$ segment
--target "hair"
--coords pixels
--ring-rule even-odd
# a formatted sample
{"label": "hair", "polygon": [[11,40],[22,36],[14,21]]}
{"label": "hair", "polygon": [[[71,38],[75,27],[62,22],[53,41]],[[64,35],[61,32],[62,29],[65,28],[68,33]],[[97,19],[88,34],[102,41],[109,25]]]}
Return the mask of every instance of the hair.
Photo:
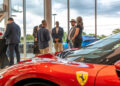
{"label": "hair", "polygon": [[46,20],[42,20],[42,24],[45,24],[46,22]]}
{"label": "hair", "polygon": [[14,21],[14,19],[13,18],[9,18],[8,21]]}
{"label": "hair", "polygon": [[42,20],[42,27],[44,27],[47,22],[45,21],[47,20]]}
{"label": "hair", "polygon": [[55,22],[59,24],[59,21],[57,21]]}
{"label": "hair", "polygon": [[55,25],[56,23],[56,27],[59,27],[59,21],[56,21]]}
{"label": "hair", "polygon": [[38,26],[35,26],[34,29],[34,31],[37,31]]}
{"label": "hair", "polygon": [[39,28],[42,28],[42,24],[41,25],[40,23]]}
{"label": "hair", "polygon": [[77,18],[77,25],[80,25],[83,29],[83,20],[81,16],[80,16],[78,17]]}

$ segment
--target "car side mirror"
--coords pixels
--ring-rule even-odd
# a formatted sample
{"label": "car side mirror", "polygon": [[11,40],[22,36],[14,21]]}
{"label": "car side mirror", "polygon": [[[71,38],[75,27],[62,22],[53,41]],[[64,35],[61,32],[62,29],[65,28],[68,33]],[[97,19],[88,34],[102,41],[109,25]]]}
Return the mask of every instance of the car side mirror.
{"label": "car side mirror", "polygon": [[119,61],[115,63],[115,65],[116,69],[120,71],[120,59]]}

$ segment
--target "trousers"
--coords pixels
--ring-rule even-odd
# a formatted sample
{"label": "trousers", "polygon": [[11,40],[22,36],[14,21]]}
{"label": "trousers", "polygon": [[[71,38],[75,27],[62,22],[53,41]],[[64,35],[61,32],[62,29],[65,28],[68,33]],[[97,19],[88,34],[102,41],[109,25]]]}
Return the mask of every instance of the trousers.
{"label": "trousers", "polygon": [[44,49],[40,49],[40,54],[48,54],[49,52],[49,47],[48,47]]}
{"label": "trousers", "polygon": [[9,52],[10,62],[9,66],[10,64],[10,66],[14,64],[14,51],[16,54],[17,63],[20,62],[20,55],[19,48],[19,44],[9,44],[8,46],[9,50],[8,48]]}
{"label": "trousers", "polygon": [[58,52],[63,51],[63,47],[62,43],[55,43],[54,46],[56,52]]}

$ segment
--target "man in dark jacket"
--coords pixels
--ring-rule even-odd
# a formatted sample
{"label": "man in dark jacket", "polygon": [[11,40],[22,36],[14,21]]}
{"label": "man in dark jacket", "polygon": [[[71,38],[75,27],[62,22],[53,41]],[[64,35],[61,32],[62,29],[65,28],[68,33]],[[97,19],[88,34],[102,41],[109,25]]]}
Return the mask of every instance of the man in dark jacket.
{"label": "man in dark jacket", "polygon": [[41,54],[45,54],[49,53],[49,45],[50,37],[49,30],[47,28],[46,30],[47,24],[46,20],[43,20],[42,23],[42,28],[40,28],[37,35],[38,35],[38,40],[40,51]]}
{"label": "man in dark jacket", "polygon": [[17,59],[17,62],[20,62],[20,58],[19,47],[21,32],[20,27],[15,23],[13,18],[9,18],[8,21],[8,22],[5,34],[4,33],[3,39],[6,39],[6,43],[8,46],[9,53],[10,59],[10,65],[13,65],[14,63],[14,51],[15,51]]}
{"label": "man in dark jacket", "polygon": [[62,29],[59,25],[59,22],[57,20],[56,25],[56,26],[57,27],[53,28],[52,32],[52,36],[54,44],[54,49],[55,47],[56,52],[62,51],[63,50],[62,39],[64,35],[64,32],[63,27]]}

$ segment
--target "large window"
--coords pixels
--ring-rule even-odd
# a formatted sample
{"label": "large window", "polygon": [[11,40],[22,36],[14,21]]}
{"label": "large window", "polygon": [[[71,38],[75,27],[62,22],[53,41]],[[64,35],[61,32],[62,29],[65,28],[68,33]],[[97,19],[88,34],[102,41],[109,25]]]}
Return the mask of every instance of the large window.
{"label": "large window", "polygon": [[[4,26],[4,20],[2,21],[0,21],[0,32],[4,33],[4,28],[5,24]],[[3,12],[4,10],[3,4],[3,0],[0,0],[0,12],[1,13],[0,17],[1,17],[2,13],[1,12]]]}
{"label": "large window", "polygon": [[95,2],[95,0],[70,0],[70,19],[75,19],[79,16],[81,16],[83,18],[84,28],[84,32],[88,34],[92,34],[90,33],[94,34],[95,30],[94,32],[95,26],[95,19],[94,15],[95,17],[94,12],[95,7],[94,9],[95,6],[94,4]]}
{"label": "large window", "polygon": [[[82,16],[83,17],[84,27],[84,32],[88,34],[92,33],[93,35],[94,33],[95,26],[94,13],[94,5],[95,7],[94,2],[94,0],[79,0],[73,1],[75,0],[70,0],[70,19],[75,19],[79,16]],[[52,0],[52,13],[55,14],[56,14],[55,19],[55,20],[54,19],[54,15],[53,18],[53,23],[52,21],[53,25],[52,25],[54,28],[54,21],[57,21],[61,22],[60,23],[60,26],[63,27],[65,32],[67,32],[68,28],[67,17],[67,0]]]}
{"label": "large window", "polygon": [[[120,28],[119,24],[120,20],[120,13],[119,8],[120,10],[120,4],[119,0],[96,0],[97,2],[97,11],[98,15],[97,19],[98,23],[97,27],[98,35],[107,35],[107,36],[113,33],[113,30],[118,29],[114,32],[120,31],[120,30],[117,30]],[[70,19],[75,19],[79,16],[82,16],[84,25],[84,32],[88,35],[94,35],[95,33],[95,0],[70,0]],[[33,35],[33,29],[35,26],[39,26],[41,23],[42,19],[44,19],[44,0],[26,0],[26,26],[27,42],[32,42],[33,44],[33,38],[32,33]],[[51,0],[52,2],[52,15],[51,13],[52,19],[52,28],[55,27],[55,21],[59,21],[60,22],[60,26],[64,28],[64,30],[67,34],[68,27],[67,18],[67,0]],[[15,20],[16,23],[20,25],[22,34],[21,43],[23,43],[23,3],[22,1],[24,0],[11,0],[12,4],[11,9],[12,7],[12,16]],[[5,27],[4,22],[3,20],[0,24],[0,27]],[[0,0],[0,4],[3,4],[3,0]],[[67,35],[65,35],[64,40],[65,42],[65,37],[67,37]]]}
{"label": "large window", "polygon": [[[52,27],[56,26],[54,25],[55,23],[55,21],[59,21],[61,27],[63,27],[65,32],[67,32],[67,0],[52,0],[52,15],[53,13],[52,18],[53,16],[52,21]],[[54,21],[54,14],[56,14],[55,19]]]}
{"label": "large window", "polygon": [[103,34],[108,35],[112,34],[113,30],[118,29],[120,29],[120,0],[98,0],[98,4],[97,2],[98,6],[98,34]]}
{"label": "large window", "polygon": [[0,0],[0,12],[3,11],[3,0]]}
{"label": "large window", "polygon": [[[42,20],[44,17],[44,13],[43,4],[44,6],[43,0],[26,0],[26,34],[27,42],[26,40],[27,44],[26,42],[27,46],[26,50],[27,52],[27,56],[31,57],[32,55],[33,57],[33,45],[34,41],[33,34],[33,29],[35,26],[39,26],[40,25]],[[24,40],[23,35],[23,0],[12,0],[12,16],[17,24],[21,27],[21,34],[22,32],[21,36],[22,35],[21,39],[20,50],[22,54],[21,55],[23,58],[23,48],[24,42],[23,38]]]}
{"label": "large window", "polygon": [[33,29],[35,26],[39,26],[41,23],[41,22],[44,18],[44,2],[43,1],[45,0],[26,0],[27,3],[26,4],[27,9],[26,10],[27,14],[26,12],[27,17],[26,15],[27,23],[27,34],[32,35]]}

